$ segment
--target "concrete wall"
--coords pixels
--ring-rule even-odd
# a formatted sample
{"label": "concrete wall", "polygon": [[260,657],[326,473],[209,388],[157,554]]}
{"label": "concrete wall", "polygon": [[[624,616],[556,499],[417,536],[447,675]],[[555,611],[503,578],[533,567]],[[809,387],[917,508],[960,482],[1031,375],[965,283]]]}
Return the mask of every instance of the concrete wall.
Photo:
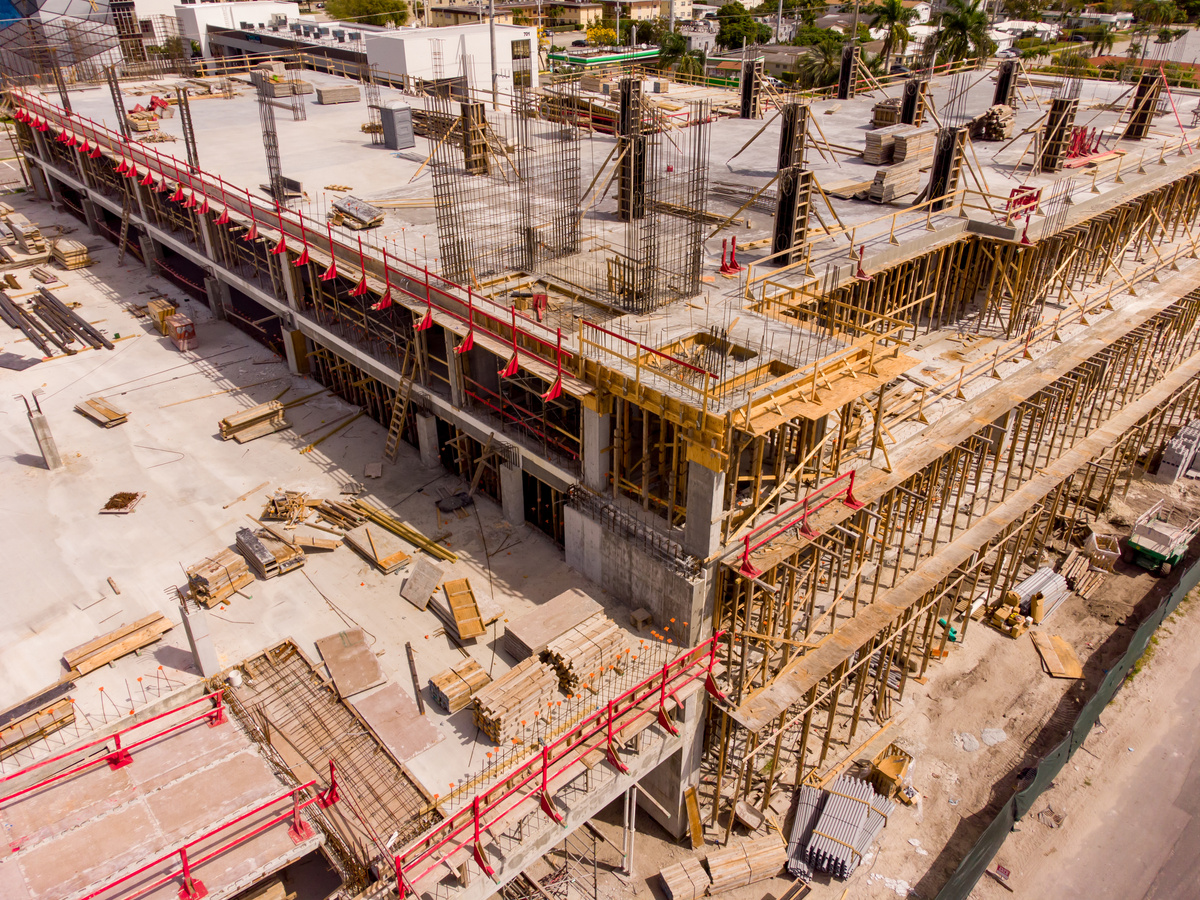
{"label": "concrete wall", "polygon": [[[377,64],[381,72],[433,80],[435,76],[431,41],[441,40],[442,78],[448,78],[462,75],[464,56],[469,57],[468,76],[470,87],[477,91],[490,91],[492,71],[489,26],[485,23],[433,29],[407,29],[381,34],[364,33],[367,60],[371,64]],[[512,75],[513,69],[512,47],[513,41],[528,40],[534,63],[531,67],[531,84],[536,87],[538,76],[536,61],[537,36],[535,27],[496,25],[496,67],[499,91],[510,94],[513,89]]]}

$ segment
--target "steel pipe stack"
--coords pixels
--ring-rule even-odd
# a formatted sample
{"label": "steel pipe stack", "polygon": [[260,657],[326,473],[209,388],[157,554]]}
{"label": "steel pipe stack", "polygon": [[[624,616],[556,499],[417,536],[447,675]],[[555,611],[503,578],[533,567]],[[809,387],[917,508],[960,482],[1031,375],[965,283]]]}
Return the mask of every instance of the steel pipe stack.
{"label": "steel pipe stack", "polygon": [[[856,869],[867,849],[876,838],[894,807],[893,802],[877,794],[869,783],[861,779],[843,775],[838,778],[828,790],[818,792],[811,788],[802,788],[789,851],[789,871],[796,875],[793,853],[807,831],[808,837],[803,856],[809,866],[842,879],[849,877]],[[816,825],[810,824],[815,817]]]}
{"label": "steel pipe stack", "polygon": [[1029,577],[1012,588],[1005,596],[1005,602],[1010,605],[1019,606],[1023,614],[1028,615],[1032,598],[1038,594],[1042,594],[1043,610],[1043,619],[1050,615],[1071,592],[1066,578],[1055,572],[1049,567],[1042,567]]}
{"label": "steel pipe stack", "polygon": [[808,864],[805,857],[806,850],[827,794],[814,787],[803,785],[797,792],[797,806],[787,850],[787,868],[790,874],[807,882],[812,879],[812,869]]}

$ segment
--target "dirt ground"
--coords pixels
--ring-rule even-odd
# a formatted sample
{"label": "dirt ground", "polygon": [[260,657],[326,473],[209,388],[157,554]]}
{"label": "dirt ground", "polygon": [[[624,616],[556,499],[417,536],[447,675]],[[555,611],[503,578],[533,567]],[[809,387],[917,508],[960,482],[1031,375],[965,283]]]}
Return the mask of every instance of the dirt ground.
{"label": "dirt ground", "polygon": [[[811,898],[870,898],[907,897],[932,899],[1014,788],[1017,774],[1056,744],[1114,660],[1122,655],[1138,623],[1176,583],[1178,572],[1164,579],[1120,560],[1100,590],[1087,602],[1074,593],[1040,628],[1064,638],[1078,654],[1085,674],[1078,682],[1048,677],[1027,634],[1015,641],[975,620],[945,661],[932,665],[925,685],[910,680],[903,702],[894,706],[894,723],[863,755],[871,755],[891,740],[913,753],[912,781],[921,798],[911,807],[897,807],[875,848],[845,883],[818,875]],[[605,900],[627,897],[665,897],[657,872],[691,853],[640,813],[633,879],[620,874],[621,853],[598,842],[599,896]],[[1127,750],[1124,736],[1090,741],[1085,749],[1100,755],[1100,761],[1081,751],[1048,798],[1055,808],[1081,808],[1054,837],[1087,823],[1086,803],[1103,804],[1103,796],[1089,781]],[[1126,536],[1133,518],[1161,497],[1192,506],[1200,505],[1200,487],[1185,480],[1169,488],[1136,478],[1126,496],[1116,501],[1096,530]],[[1132,722],[1135,732],[1149,716],[1147,700],[1168,686],[1153,674],[1124,689],[1103,719],[1106,725],[1141,710]],[[1018,873],[1022,866],[1012,864],[1043,847],[1051,830],[1030,815],[1005,848],[999,860]],[[765,900],[781,896],[793,882],[781,877],[722,894],[727,900]],[[621,808],[615,804],[595,823],[613,844],[621,845]],[[1002,887],[985,878],[971,896],[985,897],[1009,895]],[[1192,615],[1180,632],[1200,634],[1200,615]],[[709,829],[706,852],[718,848],[724,833]],[[1057,562],[1064,554],[1049,552],[1045,560]],[[1036,878],[1037,866],[1020,877]]]}

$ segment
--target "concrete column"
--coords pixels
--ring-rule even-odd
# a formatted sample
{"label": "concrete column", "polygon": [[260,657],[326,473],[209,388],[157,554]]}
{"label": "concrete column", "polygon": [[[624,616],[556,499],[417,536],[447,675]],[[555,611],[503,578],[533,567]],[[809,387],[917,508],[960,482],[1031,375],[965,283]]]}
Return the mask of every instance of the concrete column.
{"label": "concrete column", "polygon": [[179,608],[182,620],[196,667],[204,678],[210,678],[219,673],[221,669],[215,649],[204,609],[197,605],[191,607],[186,603],[182,603]]}
{"label": "concrete column", "polygon": [[299,311],[301,307],[299,301],[301,290],[296,281],[298,276],[294,267],[290,262],[290,256],[285,253],[275,258],[281,267],[281,276],[285,291],[286,301],[291,309]]}
{"label": "concrete column", "polygon": [[91,198],[84,196],[81,201],[82,208],[84,213],[88,229],[94,236],[100,233],[99,223],[100,217]]}
{"label": "concrete column", "polygon": [[725,472],[716,472],[694,461],[689,463],[687,495],[687,511],[684,532],[683,547],[689,554],[703,560],[715,553],[720,543],[720,517],[723,511]]}
{"label": "concrete column", "polygon": [[429,468],[440,467],[441,463],[440,459],[437,422],[436,417],[428,412],[418,411],[415,415],[415,421],[418,439],[419,450],[422,463]]}
{"label": "concrete column", "polygon": [[204,247],[206,257],[211,260],[215,260],[217,257],[215,251],[215,242],[211,232],[212,224],[208,217],[203,215],[196,215],[202,242]]}
{"label": "concrete column", "polygon": [[140,234],[138,240],[146,266],[152,271],[156,271],[155,263],[162,257],[161,251],[154,239],[147,234]]}
{"label": "concrete column", "polygon": [[445,334],[447,361],[451,397],[451,401],[455,408],[459,409],[463,408],[465,401],[465,394],[463,384],[463,376],[461,366],[461,356],[454,351],[456,343],[456,335],[448,328],[444,330]]}
{"label": "concrete column", "polygon": [[289,330],[285,328],[283,335],[283,340],[287,364],[290,372],[295,375],[305,375],[309,373],[310,369],[307,340],[303,333],[298,330]]}
{"label": "concrete column", "polygon": [[40,412],[29,411],[28,417],[40,450],[45,462],[47,469],[52,470],[63,467],[63,463],[45,416]]}
{"label": "concrete column", "polygon": [[517,527],[525,524],[524,503],[524,487],[522,470],[507,463],[501,463],[499,467],[499,477],[504,520]]}
{"label": "concrete column", "polygon": [[687,814],[683,797],[685,789],[699,783],[700,762],[703,752],[704,691],[702,691],[686,700],[674,715],[675,724],[684,735],[684,746],[667,759],[640,781],[639,785],[644,801],[639,804],[641,809],[676,838],[681,838],[688,830]]}
{"label": "concrete column", "polygon": [[601,525],[586,515],[568,505],[564,509],[564,538],[565,560],[569,567],[576,570],[595,583],[601,584],[602,574],[603,532]]}
{"label": "concrete column", "polygon": [[582,411],[581,436],[583,482],[586,487],[599,493],[606,493],[611,469],[611,414],[600,414],[584,407]]}
{"label": "concrete column", "polygon": [[216,277],[205,277],[204,284],[209,307],[215,319],[220,320],[226,320],[225,308],[231,304],[228,285]]}
{"label": "concrete column", "polygon": [[48,202],[53,202],[53,198],[51,194],[47,178],[43,169],[37,165],[30,165],[29,168],[31,185],[35,195],[39,199]]}

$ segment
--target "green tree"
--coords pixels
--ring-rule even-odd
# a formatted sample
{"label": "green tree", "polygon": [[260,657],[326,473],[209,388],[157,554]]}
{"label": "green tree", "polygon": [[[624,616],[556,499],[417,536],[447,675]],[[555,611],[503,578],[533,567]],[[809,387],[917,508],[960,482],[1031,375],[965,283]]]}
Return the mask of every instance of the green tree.
{"label": "green tree", "polygon": [[356,22],[374,26],[403,25],[409,20],[409,7],[406,0],[326,0],[325,11],[333,19]]}
{"label": "green tree", "polygon": [[819,44],[811,47],[803,54],[798,57],[795,66],[798,84],[806,88],[818,88],[830,85],[837,81],[840,73],[842,51],[840,46],[836,47],[828,44]]}
{"label": "green tree", "polygon": [[698,78],[704,76],[704,62],[701,54],[692,52],[689,52],[684,54],[680,60],[676,70],[677,75]]}
{"label": "green tree", "polygon": [[995,46],[987,35],[989,23],[985,0],[949,0],[939,19],[940,30],[937,35],[937,55],[942,62],[961,60],[971,57],[990,56]]}
{"label": "green tree", "polygon": [[587,43],[591,46],[615,46],[617,39],[615,28],[609,23],[597,21],[590,24],[586,27]]}
{"label": "green tree", "polygon": [[1034,0],[1005,0],[1003,5],[1005,10],[1015,19],[1025,21],[1037,20],[1041,13],[1041,5]]}
{"label": "green tree", "polygon": [[744,5],[737,0],[733,0],[719,7],[718,17],[721,22],[717,37],[717,43],[724,48],[740,48],[744,44],[753,45],[770,40],[771,27],[757,23]]}
{"label": "green tree", "polygon": [[658,61],[659,68],[669,69],[682,60],[687,51],[687,38],[678,32],[666,32],[659,41],[660,53]]}
{"label": "green tree", "polygon": [[875,30],[882,29],[885,34],[882,53],[884,72],[889,68],[893,50],[897,49],[903,54],[911,38],[908,27],[917,16],[917,10],[906,8],[901,0],[883,0],[866,8],[865,12],[873,17],[870,22],[870,29]]}
{"label": "green tree", "polygon": [[1092,41],[1093,52],[1097,55],[1105,55],[1113,49],[1115,42],[1115,37],[1111,28],[1107,27],[1103,27]]}

